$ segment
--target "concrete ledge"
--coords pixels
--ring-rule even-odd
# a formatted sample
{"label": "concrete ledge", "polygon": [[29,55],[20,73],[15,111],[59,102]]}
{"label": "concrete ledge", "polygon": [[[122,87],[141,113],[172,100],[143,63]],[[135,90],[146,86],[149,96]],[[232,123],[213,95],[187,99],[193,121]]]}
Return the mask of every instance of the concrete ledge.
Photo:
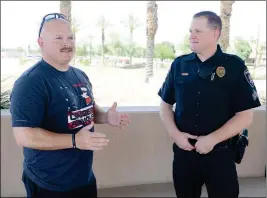
{"label": "concrete ledge", "polygon": [[[158,106],[124,106],[120,107],[117,107],[117,109],[119,112],[136,113],[143,113],[143,112],[147,113],[158,112],[160,111],[160,107]],[[2,109],[1,112],[1,116],[10,116],[11,114],[9,109]],[[266,105],[262,106],[261,106],[254,109],[256,111],[266,111]],[[101,106],[102,109],[106,111],[110,108],[105,106],[103,107]]]}
{"label": "concrete ledge", "polygon": [[[110,140],[110,145],[104,150],[95,153],[94,160],[94,169],[97,179],[99,188],[115,187],[145,184],[172,182],[171,174],[172,158],[172,142],[160,120],[159,114],[159,107],[122,107],[118,110],[131,113],[133,122],[130,127],[123,131],[119,129],[105,125],[96,125],[96,131],[106,133]],[[11,119],[9,111],[1,111],[1,177],[1,196],[8,197],[21,196],[25,195],[24,187],[21,181],[22,165],[23,158],[22,149],[17,146],[14,139],[11,127]],[[237,166],[239,177],[263,177],[265,172],[266,160],[266,108],[256,108],[255,113],[254,121],[249,130],[250,140],[250,144],[245,154],[242,164]]]}

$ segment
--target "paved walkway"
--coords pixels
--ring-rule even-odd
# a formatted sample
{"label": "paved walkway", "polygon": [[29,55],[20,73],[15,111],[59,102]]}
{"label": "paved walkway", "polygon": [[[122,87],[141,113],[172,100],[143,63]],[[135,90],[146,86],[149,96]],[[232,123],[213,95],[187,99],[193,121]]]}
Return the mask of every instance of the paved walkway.
{"label": "paved walkway", "polygon": [[[175,192],[172,183],[161,183],[159,184],[154,184],[142,185],[126,187],[122,187],[103,189],[99,189],[99,194],[98,192],[99,197],[175,197]],[[240,196],[238,197],[257,197],[259,198],[266,197],[266,178],[244,178],[240,179]],[[207,193],[205,188],[204,186],[202,194],[202,197],[207,197]]]}

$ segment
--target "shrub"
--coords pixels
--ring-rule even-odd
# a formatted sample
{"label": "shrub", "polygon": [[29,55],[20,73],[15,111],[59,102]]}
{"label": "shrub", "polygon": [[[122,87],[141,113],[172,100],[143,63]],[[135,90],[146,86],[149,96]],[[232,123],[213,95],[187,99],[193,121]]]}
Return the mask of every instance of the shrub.
{"label": "shrub", "polygon": [[10,107],[10,98],[11,90],[7,90],[3,92],[1,92],[1,109],[9,109]]}

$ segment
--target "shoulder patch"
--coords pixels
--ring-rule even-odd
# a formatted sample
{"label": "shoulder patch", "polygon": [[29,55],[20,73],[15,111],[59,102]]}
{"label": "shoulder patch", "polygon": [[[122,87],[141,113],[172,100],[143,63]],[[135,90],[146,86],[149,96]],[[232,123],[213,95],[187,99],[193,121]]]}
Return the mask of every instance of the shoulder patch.
{"label": "shoulder patch", "polygon": [[256,91],[254,90],[252,94],[252,96],[255,102],[258,98],[258,95]]}
{"label": "shoulder patch", "polygon": [[247,81],[253,89],[255,86],[251,76],[247,68],[244,72],[244,75]]}

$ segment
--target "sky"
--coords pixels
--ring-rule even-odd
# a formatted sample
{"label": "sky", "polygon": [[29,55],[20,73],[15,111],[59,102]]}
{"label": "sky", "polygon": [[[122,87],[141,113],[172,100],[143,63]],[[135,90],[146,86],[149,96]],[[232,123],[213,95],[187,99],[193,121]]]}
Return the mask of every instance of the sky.
{"label": "sky", "polygon": [[[100,29],[96,26],[97,20],[101,15],[105,16],[111,24],[106,31],[107,42],[110,40],[109,35],[115,32],[119,33],[121,38],[127,39],[129,35],[129,30],[120,22],[127,19],[128,14],[132,13],[139,18],[141,25],[134,33],[134,41],[140,45],[146,46],[146,1],[72,1],[73,9],[72,14],[80,25],[81,29],[77,35],[77,43],[88,41],[89,35],[94,35],[93,43],[97,44],[101,44],[101,34]],[[37,46],[37,38],[39,26],[44,15],[54,12],[59,12],[59,1],[1,1],[1,47],[15,48],[21,46],[26,48],[29,44]],[[197,12],[205,10],[210,10],[219,14],[220,10],[220,1],[157,1],[158,7],[158,30],[155,38],[155,42],[169,41],[176,45],[183,40],[184,35],[188,32],[189,26],[193,15]],[[266,1],[236,1],[233,5],[233,10],[231,20],[231,26],[230,39],[237,37],[242,37],[249,40],[252,37],[256,38],[258,31],[260,25],[260,41],[266,41]]]}

